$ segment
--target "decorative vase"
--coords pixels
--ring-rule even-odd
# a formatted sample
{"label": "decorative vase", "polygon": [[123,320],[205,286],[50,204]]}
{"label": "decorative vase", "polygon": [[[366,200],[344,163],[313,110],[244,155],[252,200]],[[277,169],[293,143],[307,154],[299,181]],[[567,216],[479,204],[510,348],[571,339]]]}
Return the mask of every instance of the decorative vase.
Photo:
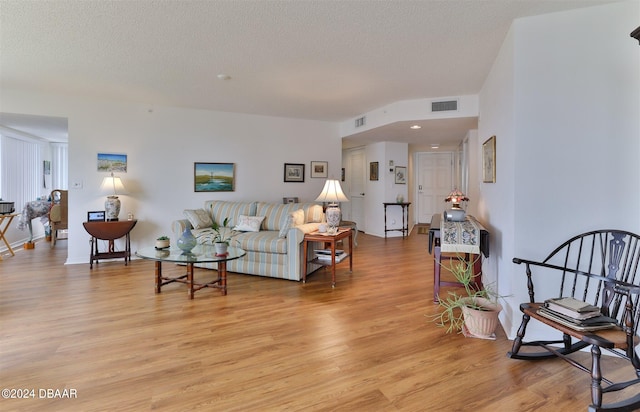
{"label": "decorative vase", "polygon": [[189,228],[186,228],[180,237],[177,241],[178,246],[183,252],[187,253],[191,251],[195,247],[197,243],[196,239]]}
{"label": "decorative vase", "polygon": [[108,196],[105,202],[105,215],[107,221],[118,221],[118,217],[120,212],[121,204],[120,199],[116,196]]}
{"label": "decorative vase", "polygon": [[462,312],[464,316],[464,324],[470,334],[474,336],[487,339],[488,338],[493,338],[495,330],[497,329],[499,322],[498,316],[503,307],[500,304],[487,299],[478,297],[479,298],[468,298],[473,301],[475,307],[466,306],[462,307]]}
{"label": "decorative vase", "polygon": [[398,203],[402,203],[404,202],[404,198],[403,195],[399,194],[398,194],[396,198],[396,202]]}
{"label": "decorative vase", "polygon": [[227,243],[223,242],[215,242],[214,245],[217,257],[218,256],[223,256],[227,254],[227,250],[228,246]]}

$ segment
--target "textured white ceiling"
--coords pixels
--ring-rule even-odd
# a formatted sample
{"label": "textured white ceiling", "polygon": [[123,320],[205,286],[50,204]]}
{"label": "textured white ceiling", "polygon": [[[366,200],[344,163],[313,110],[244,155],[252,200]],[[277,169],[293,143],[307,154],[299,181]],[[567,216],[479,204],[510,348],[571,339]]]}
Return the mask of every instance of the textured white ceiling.
{"label": "textured white ceiling", "polygon": [[[0,0],[0,88],[13,88],[143,103],[331,121],[342,121],[396,101],[423,98],[477,94],[514,18],[611,2],[604,0],[454,0],[340,1],[318,0],[138,1],[30,1]],[[224,82],[216,78],[222,72],[232,77]]]}

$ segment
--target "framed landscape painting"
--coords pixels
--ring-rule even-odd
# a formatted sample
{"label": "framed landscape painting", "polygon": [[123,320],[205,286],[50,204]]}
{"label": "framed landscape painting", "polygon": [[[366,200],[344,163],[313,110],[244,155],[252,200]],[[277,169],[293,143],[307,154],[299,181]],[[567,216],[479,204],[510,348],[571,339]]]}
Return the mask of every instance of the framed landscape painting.
{"label": "framed landscape painting", "polygon": [[200,163],[196,162],[194,165],[194,192],[226,192],[235,190],[235,163]]}
{"label": "framed landscape painting", "polygon": [[97,153],[97,168],[98,172],[112,172],[127,173],[127,155],[125,154]]}

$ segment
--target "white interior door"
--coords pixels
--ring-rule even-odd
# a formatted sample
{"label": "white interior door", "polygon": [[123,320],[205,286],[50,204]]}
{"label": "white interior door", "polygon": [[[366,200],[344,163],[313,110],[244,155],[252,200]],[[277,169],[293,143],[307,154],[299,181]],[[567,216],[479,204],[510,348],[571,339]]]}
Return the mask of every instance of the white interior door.
{"label": "white interior door", "polygon": [[417,189],[418,193],[417,198],[418,203],[417,208],[418,215],[417,217],[418,223],[430,223],[433,214],[441,214],[447,206],[444,200],[453,188],[453,154],[449,152],[443,153],[418,153],[417,158]]}
{"label": "white interior door", "polygon": [[356,222],[358,228],[362,231],[365,227],[365,192],[366,162],[364,149],[354,149],[349,152],[347,164],[347,181],[350,211],[350,216],[349,220]]}

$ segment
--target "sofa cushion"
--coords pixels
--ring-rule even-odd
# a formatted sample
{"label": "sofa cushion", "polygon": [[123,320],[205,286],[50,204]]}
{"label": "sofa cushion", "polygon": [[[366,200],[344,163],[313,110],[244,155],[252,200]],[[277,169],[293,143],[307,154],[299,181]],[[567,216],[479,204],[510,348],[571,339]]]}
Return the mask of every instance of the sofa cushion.
{"label": "sofa cushion", "polygon": [[189,221],[194,229],[198,229],[209,228],[213,226],[213,222],[209,213],[203,209],[186,209],[183,213]]}
{"label": "sofa cushion", "polygon": [[291,222],[290,222],[292,226],[296,226],[301,225],[305,223],[305,214],[303,209],[298,209],[290,213]]}
{"label": "sofa cushion", "polygon": [[283,254],[287,253],[287,240],[279,237],[279,231],[263,231],[258,232],[250,232],[242,233],[234,237],[234,246],[240,247],[246,251],[255,251],[269,253],[274,253]]}
{"label": "sofa cushion", "polygon": [[226,217],[229,218],[228,226],[232,227],[236,226],[240,215],[255,216],[255,203],[251,202],[240,202],[218,201],[207,201],[205,204],[205,208],[210,211],[212,218],[217,224],[222,225]]}
{"label": "sofa cushion", "polygon": [[324,220],[324,216],[323,207],[317,204],[313,204],[306,207],[306,214],[304,223],[322,223]]}
{"label": "sofa cushion", "polygon": [[248,232],[256,232],[260,231],[261,224],[265,217],[263,216],[253,216],[239,215],[238,222],[234,228],[233,226],[233,230],[237,231]]}
{"label": "sofa cushion", "polygon": [[289,213],[295,209],[295,204],[286,204],[264,203],[257,203],[256,215],[261,216],[265,216],[265,219],[262,224],[262,230],[272,230],[279,231],[288,226]]}

